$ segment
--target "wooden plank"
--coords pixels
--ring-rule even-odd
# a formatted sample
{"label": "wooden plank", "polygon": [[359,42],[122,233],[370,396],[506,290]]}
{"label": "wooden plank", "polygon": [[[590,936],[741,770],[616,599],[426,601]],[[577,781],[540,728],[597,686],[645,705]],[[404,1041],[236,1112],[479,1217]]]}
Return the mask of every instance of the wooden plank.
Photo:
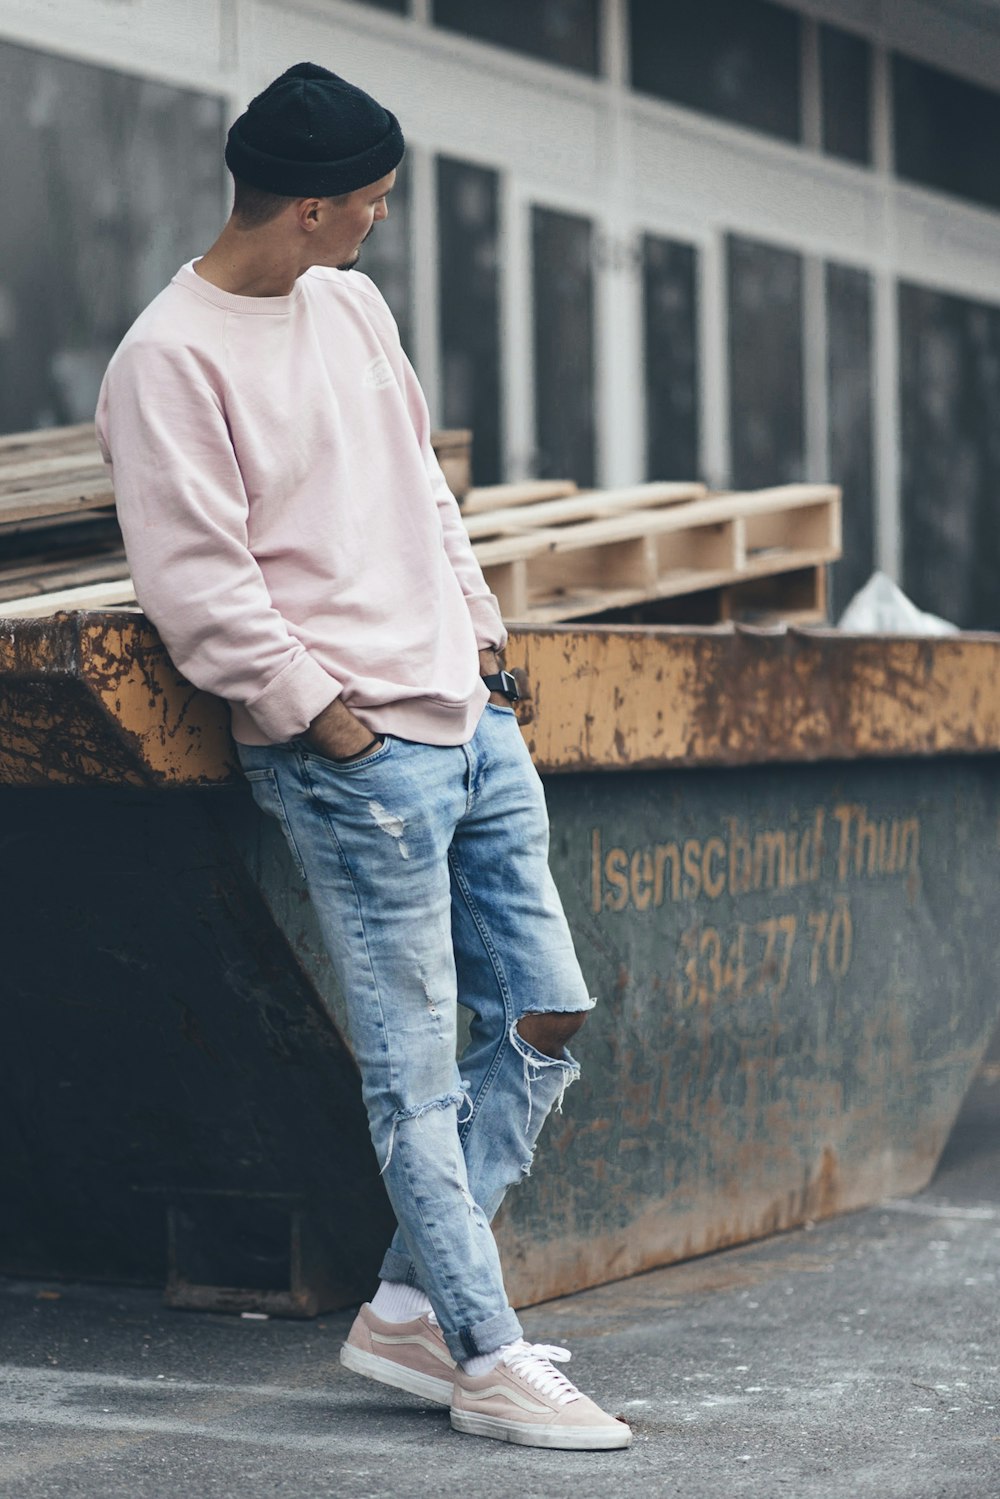
{"label": "wooden plank", "polygon": [[831,556],[827,549],[818,548],[812,551],[789,551],[762,558],[749,558],[740,577],[748,581],[758,578],[780,576],[786,573],[813,566],[824,566],[838,559]]}
{"label": "wooden plank", "polygon": [[[521,557],[527,559],[543,553],[557,552],[563,554],[592,548],[656,533],[670,517],[673,512],[633,511],[599,520],[585,521],[560,528],[529,528],[520,534],[477,543],[474,550],[482,566]],[[676,530],[677,526],[670,524],[667,529]]]}
{"label": "wooden plank", "polygon": [[550,604],[535,604],[528,607],[524,613],[504,617],[509,626],[534,626],[567,622],[601,613],[608,609],[627,607],[649,601],[645,593],[634,589],[616,590],[577,590]]}
{"label": "wooden plank", "polygon": [[720,596],[721,618],[728,620],[767,624],[794,622],[822,623],[825,619],[826,599],[826,564],[816,565],[744,580],[722,591]]}
{"label": "wooden plank", "polygon": [[784,508],[838,498],[841,492],[839,486],[827,483],[792,483],[784,485],[747,491],[716,491],[708,497],[714,500],[736,501],[747,510]]}
{"label": "wooden plank", "polygon": [[0,604],[0,619],[49,617],[57,612],[98,609],[135,602],[135,593],[130,579],[109,582],[5,601]]}
{"label": "wooden plank", "polygon": [[571,526],[546,533],[552,540],[552,550],[562,552],[603,545],[635,536],[682,532],[710,527],[731,518],[727,515],[714,511],[709,518],[703,515],[696,522],[685,518],[698,507],[696,501],[689,506],[674,510],[643,512],[632,512]]}
{"label": "wooden plank", "polygon": [[115,507],[111,505],[78,511],[68,515],[58,511],[48,516],[30,517],[23,520],[6,522],[0,519],[0,549],[15,536],[27,535],[39,538],[39,545],[43,544],[44,538],[43,533],[55,531],[56,535],[49,544],[56,545],[62,541],[65,532],[81,535],[88,530],[95,531],[98,541],[108,535],[120,535]]}
{"label": "wooden plank", "polygon": [[473,437],[472,429],[439,429],[432,431],[431,440],[435,453],[439,455],[443,452],[467,451],[471,448]]}
{"label": "wooden plank", "polygon": [[112,555],[80,562],[47,562],[41,567],[37,558],[17,567],[0,566],[0,600],[37,595],[108,581],[120,581],[128,576],[127,562],[122,551]]}
{"label": "wooden plank", "polygon": [[485,568],[499,565],[517,560],[525,560],[538,553],[552,551],[556,532],[539,530],[522,536],[500,538],[479,543],[473,548],[481,567]]}
{"label": "wooden plank", "polygon": [[484,570],[484,576],[488,586],[497,598],[504,619],[522,617],[528,609],[528,599],[526,569],[526,563],[521,559],[516,559]]}
{"label": "wooden plank", "polygon": [[780,513],[784,511],[820,507],[840,506],[840,489],[833,485],[790,485],[771,490],[706,496],[703,501],[695,501],[674,514],[680,517],[678,524],[696,523],[702,519],[748,517]]}
{"label": "wooden plank", "polygon": [[656,596],[662,585],[679,574],[688,575],[700,571],[715,574],[722,572],[736,576],[740,575],[746,563],[739,519],[734,519],[679,531],[669,530],[651,537],[656,553],[656,583],[650,595]]}
{"label": "wooden plank", "polygon": [[[676,568],[658,578],[654,589],[618,587],[564,590],[545,597],[537,593],[531,595],[526,610],[516,617],[535,624],[550,623],[602,613],[608,610],[628,607],[720,589],[723,595],[759,578],[774,585],[768,592],[766,615],[769,623],[795,616],[796,622],[821,623],[826,619],[826,563],[819,559],[810,564],[801,557],[785,560],[785,574],[768,574],[761,571],[754,575],[723,568]],[[812,590],[806,598],[802,596],[799,575],[811,567],[814,571]],[[720,607],[720,619],[740,618],[738,609]],[[788,610],[781,608],[782,597],[790,599]],[[783,578],[791,573],[787,587]]]}
{"label": "wooden plank", "polygon": [[462,510],[464,515],[493,511],[551,500],[578,493],[577,484],[571,480],[538,480],[469,489],[462,503]]}
{"label": "wooden plank", "polygon": [[51,427],[0,436],[0,459],[12,453],[42,449],[50,451],[54,454],[87,450],[91,445],[99,457],[95,426],[90,422],[71,426]]}
{"label": "wooden plank", "polygon": [[571,496],[523,506],[506,511],[486,511],[470,516],[464,510],[467,531],[472,539],[484,538],[491,535],[516,534],[521,530],[547,526],[553,526],[686,502],[705,497],[707,493],[706,486],[697,484],[683,485],[652,484],[628,489],[579,492]]}
{"label": "wooden plank", "polygon": [[107,469],[99,458],[92,462],[86,454],[70,454],[56,456],[46,455],[45,457],[9,463],[0,463],[0,494],[13,492],[17,489],[27,489],[35,485],[44,486],[47,482],[76,482],[101,476],[107,477]]}
{"label": "wooden plank", "polygon": [[431,433],[432,446],[449,488],[456,498],[461,502],[470,489],[472,481],[472,431],[467,429],[446,429]]}
{"label": "wooden plank", "polygon": [[587,548],[568,553],[541,555],[526,563],[529,604],[545,604],[582,591],[628,589],[647,595],[657,587],[657,561],[655,545],[650,537],[640,536],[595,548]]}
{"label": "wooden plank", "polygon": [[80,485],[66,484],[27,490],[9,495],[0,495],[0,527],[6,523],[21,522],[37,517],[65,514],[68,518],[80,511],[114,504],[114,495],[107,474]]}

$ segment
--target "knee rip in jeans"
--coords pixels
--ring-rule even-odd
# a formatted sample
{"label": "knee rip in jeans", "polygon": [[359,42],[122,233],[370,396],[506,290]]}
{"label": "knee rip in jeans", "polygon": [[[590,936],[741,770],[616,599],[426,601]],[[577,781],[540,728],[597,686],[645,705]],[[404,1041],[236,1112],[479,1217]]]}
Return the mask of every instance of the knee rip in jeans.
{"label": "knee rip in jeans", "polygon": [[517,1021],[519,1034],[527,1044],[543,1054],[558,1061],[564,1048],[585,1022],[587,1011],[532,1011],[522,1014]]}
{"label": "knee rip in jeans", "polygon": [[408,1109],[397,1110],[393,1116],[386,1156],[379,1174],[384,1174],[391,1161],[398,1128],[420,1118],[432,1111],[443,1111],[453,1107],[457,1110],[464,1103],[470,1112],[463,1119],[456,1117],[456,1122],[460,1124],[468,1122],[473,1109],[473,1101],[468,1092],[457,1090],[450,1093],[433,1098]]}
{"label": "knee rip in jeans", "polygon": [[[559,1090],[553,1106],[555,1112],[561,1113],[565,1092],[568,1086],[580,1077],[579,1065],[573,1060],[545,1056],[524,1039],[518,1029],[518,1021],[514,1021],[509,1030],[509,1040],[522,1061],[524,1082],[528,1101],[527,1117],[525,1127],[526,1132],[530,1130],[533,1110],[533,1089],[545,1073],[554,1067],[560,1070]],[[583,1023],[586,1011],[557,1012],[561,1018],[574,1022],[567,1035],[573,1034]],[[526,1167],[521,1167],[524,1175],[530,1174],[530,1160]],[[529,1012],[550,1014],[554,1012]]]}

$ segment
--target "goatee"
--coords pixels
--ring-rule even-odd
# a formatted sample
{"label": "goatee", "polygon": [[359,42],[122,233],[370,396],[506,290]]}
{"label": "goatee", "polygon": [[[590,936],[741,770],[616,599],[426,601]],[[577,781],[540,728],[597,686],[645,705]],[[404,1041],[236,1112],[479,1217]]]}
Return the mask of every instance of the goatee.
{"label": "goatee", "polygon": [[359,248],[354,254],[351,260],[335,267],[341,271],[348,271],[354,268],[359,260],[361,252]]}

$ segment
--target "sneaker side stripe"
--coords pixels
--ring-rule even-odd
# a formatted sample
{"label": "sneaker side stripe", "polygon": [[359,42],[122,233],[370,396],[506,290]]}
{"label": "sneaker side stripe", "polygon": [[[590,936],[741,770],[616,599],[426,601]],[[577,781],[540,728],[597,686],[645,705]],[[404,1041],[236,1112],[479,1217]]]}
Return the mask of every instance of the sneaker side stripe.
{"label": "sneaker side stripe", "polygon": [[419,1345],[441,1362],[449,1367],[453,1366],[454,1362],[448,1353],[421,1335],[385,1335],[373,1330],[370,1334],[373,1344],[394,1345]]}
{"label": "sneaker side stripe", "polygon": [[515,1388],[495,1385],[481,1391],[471,1391],[460,1385],[463,1401],[480,1402],[495,1396],[500,1396],[531,1414],[552,1415],[553,1413],[550,1407],[537,1404],[523,1395]]}

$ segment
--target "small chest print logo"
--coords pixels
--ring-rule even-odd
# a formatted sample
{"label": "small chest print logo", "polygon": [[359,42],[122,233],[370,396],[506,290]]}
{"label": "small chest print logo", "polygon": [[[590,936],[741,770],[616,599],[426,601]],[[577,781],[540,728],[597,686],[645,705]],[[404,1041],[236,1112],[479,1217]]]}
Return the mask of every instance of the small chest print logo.
{"label": "small chest print logo", "polygon": [[377,357],[368,364],[365,370],[363,378],[363,385],[367,388],[378,390],[385,388],[395,383],[395,378],[390,364],[387,358],[383,355]]}

